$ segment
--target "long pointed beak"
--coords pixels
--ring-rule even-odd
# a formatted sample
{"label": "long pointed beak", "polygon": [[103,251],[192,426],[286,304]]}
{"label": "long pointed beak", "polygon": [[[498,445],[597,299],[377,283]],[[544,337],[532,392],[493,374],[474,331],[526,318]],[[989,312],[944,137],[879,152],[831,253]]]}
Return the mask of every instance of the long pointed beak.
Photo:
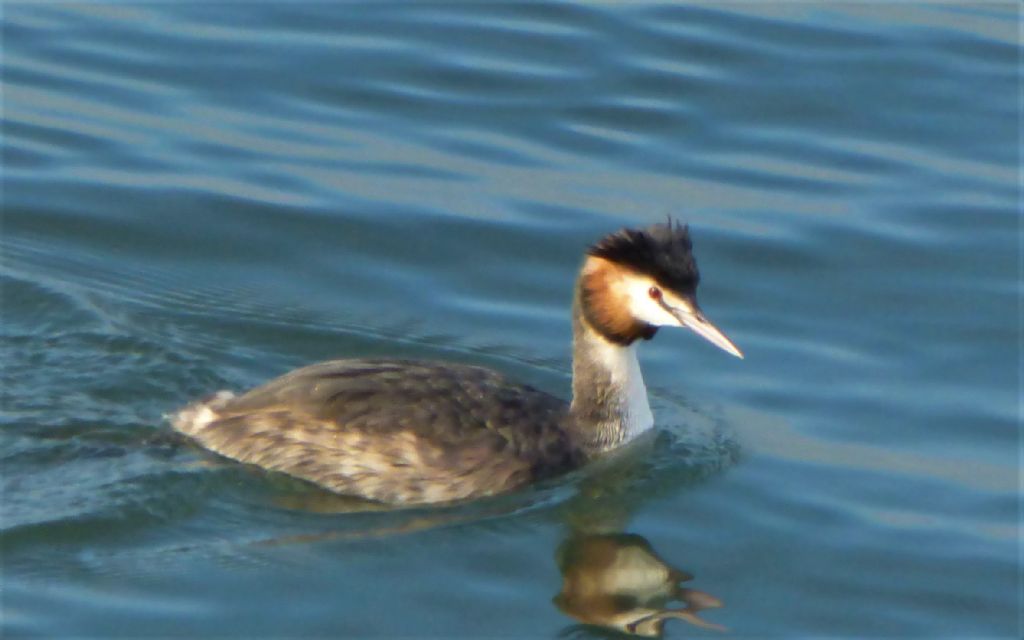
{"label": "long pointed beak", "polygon": [[708,320],[700,309],[694,303],[692,311],[686,310],[674,310],[673,313],[683,326],[687,327],[719,348],[741,359],[745,358],[739,348],[721,331]]}

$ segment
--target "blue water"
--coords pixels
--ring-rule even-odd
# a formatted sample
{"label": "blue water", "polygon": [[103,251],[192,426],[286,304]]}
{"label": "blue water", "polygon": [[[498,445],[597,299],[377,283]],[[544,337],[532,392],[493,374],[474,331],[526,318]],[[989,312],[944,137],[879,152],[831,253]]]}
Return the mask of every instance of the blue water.
{"label": "blue water", "polygon": [[[99,4],[6,3],[3,7],[2,413],[2,634],[20,636],[492,637],[602,638],[665,608],[685,611],[646,631],[667,636],[1007,637],[1020,635],[1020,75],[1019,8],[1009,3],[416,4],[206,3]],[[481,364],[568,398],[570,289],[584,246],[610,230],[662,220],[670,214],[690,222],[702,273],[701,306],[746,352],[742,362],[683,332],[662,331],[641,353],[659,432],[653,442],[599,468],[502,498],[453,508],[370,513],[307,485],[214,458],[174,438],[162,415],[218,388],[244,389],[302,364],[333,357],[383,355],[448,359]]]}

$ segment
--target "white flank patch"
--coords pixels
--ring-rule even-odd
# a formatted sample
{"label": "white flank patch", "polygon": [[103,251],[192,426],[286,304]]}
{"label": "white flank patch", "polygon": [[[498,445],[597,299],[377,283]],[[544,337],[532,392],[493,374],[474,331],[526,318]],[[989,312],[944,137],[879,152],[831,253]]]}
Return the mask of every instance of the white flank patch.
{"label": "white flank patch", "polygon": [[190,430],[195,431],[202,430],[212,422],[217,419],[217,415],[207,405],[199,406],[191,417],[191,426]]}
{"label": "white flank patch", "polygon": [[190,435],[194,435],[205,428],[220,417],[209,405],[220,405],[235,396],[232,392],[223,390],[216,393],[212,398],[205,402],[197,402],[190,405],[175,414],[167,416],[176,430]]}

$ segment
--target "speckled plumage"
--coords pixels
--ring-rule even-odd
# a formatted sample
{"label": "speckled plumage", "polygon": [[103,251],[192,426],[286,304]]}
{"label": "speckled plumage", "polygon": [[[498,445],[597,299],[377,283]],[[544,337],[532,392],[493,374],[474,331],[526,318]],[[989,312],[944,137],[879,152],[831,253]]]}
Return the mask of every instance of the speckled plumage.
{"label": "speckled plumage", "polygon": [[498,373],[483,368],[457,364],[398,360],[350,360],[331,361],[301,368],[236,397],[221,397],[203,405],[217,416],[206,425],[191,419],[195,412],[182,411],[174,426],[208,448],[228,457],[311,481],[339,493],[354,494],[387,503],[431,503],[494,495],[579,466],[582,454],[569,440],[565,426],[568,407],[563,401],[533,388],[512,383]]}

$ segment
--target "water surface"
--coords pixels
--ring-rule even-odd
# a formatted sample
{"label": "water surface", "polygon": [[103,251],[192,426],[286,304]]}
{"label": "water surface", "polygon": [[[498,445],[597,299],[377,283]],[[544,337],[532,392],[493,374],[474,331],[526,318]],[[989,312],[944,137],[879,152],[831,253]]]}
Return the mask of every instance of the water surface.
{"label": "water surface", "polygon": [[[600,637],[665,607],[684,611],[625,630],[671,637],[732,636],[1012,636],[1019,633],[1019,14],[1012,4],[753,3],[680,5],[598,4],[101,4],[6,3],[3,28],[2,414],[3,633],[10,636]],[[243,389],[305,363],[333,357],[382,355],[449,359],[489,366],[568,398],[570,289],[584,247],[609,230],[661,220],[668,214],[690,221],[702,272],[701,305],[747,354],[742,362],[683,332],[663,331],[641,354],[659,430],[654,440],[608,465],[514,495],[457,508],[355,513],[307,485],[214,459],[172,437],[163,414],[218,388]],[[581,579],[616,585],[638,577],[661,599],[579,593]]]}

